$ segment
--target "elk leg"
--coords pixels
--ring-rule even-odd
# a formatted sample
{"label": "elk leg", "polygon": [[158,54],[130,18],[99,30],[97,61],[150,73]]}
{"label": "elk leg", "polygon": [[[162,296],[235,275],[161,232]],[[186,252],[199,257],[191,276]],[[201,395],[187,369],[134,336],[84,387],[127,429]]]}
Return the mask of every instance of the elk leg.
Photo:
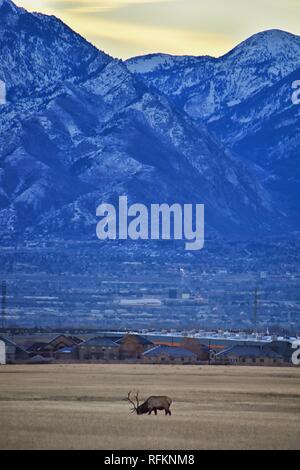
{"label": "elk leg", "polygon": [[169,409],[169,416],[171,416],[171,411]]}
{"label": "elk leg", "polygon": [[155,407],[154,411],[156,416],[157,416],[157,409]]}
{"label": "elk leg", "polygon": [[150,409],[148,413],[148,415],[152,415],[151,414],[153,410],[154,409]]}

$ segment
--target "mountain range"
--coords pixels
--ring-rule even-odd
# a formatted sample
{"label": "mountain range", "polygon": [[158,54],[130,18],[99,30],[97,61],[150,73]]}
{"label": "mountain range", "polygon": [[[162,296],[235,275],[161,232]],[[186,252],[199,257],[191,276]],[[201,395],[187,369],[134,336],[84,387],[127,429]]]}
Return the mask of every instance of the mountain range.
{"label": "mountain range", "polygon": [[293,105],[291,99],[293,81],[300,78],[300,37],[281,31],[268,31],[255,35],[221,58],[184,56],[180,57],[157,54],[120,61],[99,50],[55,17],[29,12],[16,6],[11,0],[1,0],[0,5],[0,79],[6,84],[7,104],[0,106],[0,237],[4,240],[24,238],[95,239],[96,207],[102,202],[115,202],[119,195],[127,194],[130,202],[151,203],[204,203],[206,207],[206,230],[208,234],[236,239],[242,237],[253,238],[273,234],[291,234],[299,229],[299,180],[300,106]]}
{"label": "mountain range", "polygon": [[292,83],[300,77],[300,37],[280,30],[270,30],[252,36],[227,54],[217,59],[209,57],[177,57],[159,54],[134,58],[127,61],[128,68],[151,86],[166,94],[179,108],[200,124],[204,123],[210,132],[216,136],[222,143],[245,162],[250,163],[263,187],[268,191],[276,205],[289,215],[290,220],[296,219],[299,215],[300,204],[299,193],[300,174],[299,170],[300,122],[300,107],[293,105],[291,98],[292,92]]}

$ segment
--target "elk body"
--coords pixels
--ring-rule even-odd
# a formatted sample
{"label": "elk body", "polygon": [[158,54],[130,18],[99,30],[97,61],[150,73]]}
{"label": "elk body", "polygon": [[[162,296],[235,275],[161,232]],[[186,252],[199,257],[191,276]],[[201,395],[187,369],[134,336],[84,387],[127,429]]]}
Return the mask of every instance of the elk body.
{"label": "elk body", "polygon": [[131,399],[131,392],[129,392],[127,399],[133,406],[132,412],[136,412],[139,415],[146,414],[151,415],[152,412],[154,412],[156,416],[158,410],[164,410],[166,415],[172,416],[171,415],[170,407],[172,403],[172,398],[165,396],[152,396],[148,398],[145,402],[140,405],[139,402],[138,392],[135,397],[136,403]]}

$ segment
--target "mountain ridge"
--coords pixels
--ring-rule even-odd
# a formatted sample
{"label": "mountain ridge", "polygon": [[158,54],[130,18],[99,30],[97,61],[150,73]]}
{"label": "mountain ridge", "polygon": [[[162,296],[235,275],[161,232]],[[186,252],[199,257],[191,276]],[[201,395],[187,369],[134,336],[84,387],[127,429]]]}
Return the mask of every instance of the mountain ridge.
{"label": "mountain ridge", "polygon": [[[257,176],[267,191],[271,192],[275,204],[288,214],[290,221],[296,221],[299,208],[296,188],[300,185],[300,179],[297,169],[300,138],[299,134],[300,122],[299,106],[293,106],[291,100],[293,80],[299,79],[300,55],[300,37],[281,30],[269,30],[252,36],[218,59],[193,58],[168,58],[162,66],[149,68],[147,62],[155,62],[155,58],[147,56],[126,61],[128,68],[140,78],[169,97],[175,104],[199,124],[204,124],[230,150],[252,166]],[[277,142],[277,147],[271,143],[272,139]]]}
{"label": "mountain ridge", "polygon": [[[4,137],[0,141],[0,236],[9,238],[24,237],[73,238],[80,237],[95,238],[96,217],[95,210],[100,202],[115,202],[120,194],[128,194],[130,202],[152,203],[173,202],[205,203],[208,233],[231,237],[254,237],[258,234],[269,234],[277,230],[284,230],[288,221],[274,204],[268,191],[254,174],[253,167],[231,152],[226,144],[211,132],[205,122],[196,119],[164,92],[130,71],[128,65],[99,51],[56,18],[21,11],[20,19],[11,19],[12,12],[4,14],[0,27],[0,46],[4,52],[0,70],[0,77],[4,77],[8,91],[8,104],[0,108],[0,135]],[[9,68],[10,63],[18,63],[22,77]]]}

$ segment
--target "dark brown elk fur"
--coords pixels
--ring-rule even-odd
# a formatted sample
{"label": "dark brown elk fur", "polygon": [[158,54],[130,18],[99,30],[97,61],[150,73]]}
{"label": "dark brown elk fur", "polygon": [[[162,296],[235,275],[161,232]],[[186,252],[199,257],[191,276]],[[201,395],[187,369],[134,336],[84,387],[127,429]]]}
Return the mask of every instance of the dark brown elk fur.
{"label": "dark brown elk fur", "polygon": [[172,399],[166,396],[152,396],[147,399],[143,404],[139,404],[138,392],[135,397],[136,401],[136,405],[131,399],[130,396],[131,392],[129,392],[127,398],[129,402],[133,405],[132,411],[135,412],[139,415],[146,414],[151,415],[152,412],[154,412],[156,416],[158,410],[164,410],[166,415],[172,416],[171,415],[170,407],[172,403]]}

